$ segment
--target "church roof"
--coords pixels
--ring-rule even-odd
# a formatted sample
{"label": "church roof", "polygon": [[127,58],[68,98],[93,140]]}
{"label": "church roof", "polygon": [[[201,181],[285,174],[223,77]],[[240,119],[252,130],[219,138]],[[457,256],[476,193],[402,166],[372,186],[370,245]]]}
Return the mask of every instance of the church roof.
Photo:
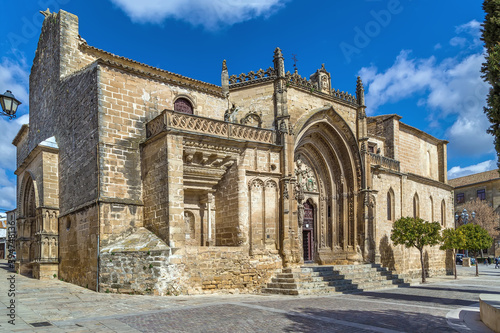
{"label": "church roof", "polygon": [[129,70],[153,77],[165,79],[179,85],[189,86],[196,89],[219,96],[222,96],[222,89],[220,86],[194,79],[142,63],[125,57],[119,56],[109,52],[89,45],[84,41],[80,44],[80,48],[92,54],[98,58],[103,62],[110,65],[117,65]]}
{"label": "church roof", "polygon": [[448,184],[456,188],[470,185],[489,181],[493,180],[500,179],[500,176],[497,168],[496,170],[492,170],[461,177],[448,180]]}

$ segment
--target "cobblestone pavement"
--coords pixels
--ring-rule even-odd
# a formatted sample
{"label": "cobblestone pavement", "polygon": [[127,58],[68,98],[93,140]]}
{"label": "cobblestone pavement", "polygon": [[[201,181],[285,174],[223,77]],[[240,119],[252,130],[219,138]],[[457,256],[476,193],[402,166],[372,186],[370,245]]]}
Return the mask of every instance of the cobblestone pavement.
{"label": "cobblestone pavement", "polygon": [[[0,302],[3,308],[0,319],[0,332],[218,332],[385,332],[491,332],[479,321],[479,310],[478,297],[480,293],[500,294],[500,270],[493,267],[480,266],[480,277],[473,277],[475,268],[459,267],[459,279],[454,281],[453,277],[430,278],[428,283],[405,288],[397,288],[351,294],[327,296],[307,296],[218,295],[158,297],[99,293],[57,280],[40,281],[9,272],[5,261],[0,261]],[[15,307],[13,318],[9,318],[9,307],[13,299]],[[10,285],[15,285],[15,295],[9,295]]]}

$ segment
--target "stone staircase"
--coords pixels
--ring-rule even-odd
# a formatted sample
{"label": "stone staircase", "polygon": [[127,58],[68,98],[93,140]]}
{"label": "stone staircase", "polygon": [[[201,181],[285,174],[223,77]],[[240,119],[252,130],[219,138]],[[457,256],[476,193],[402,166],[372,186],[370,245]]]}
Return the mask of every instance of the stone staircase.
{"label": "stone staircase", "polygon": [[385,268],[375,264],[364,264],[360,265],[313,266],[305,266],[297,268],[283,268],[281,273],[277,274],[268,285],[260,290],[263,293],[294,295],[329,294],[342,293],[349,293],[388,288],[403,287],[410,286],[402,278]]}

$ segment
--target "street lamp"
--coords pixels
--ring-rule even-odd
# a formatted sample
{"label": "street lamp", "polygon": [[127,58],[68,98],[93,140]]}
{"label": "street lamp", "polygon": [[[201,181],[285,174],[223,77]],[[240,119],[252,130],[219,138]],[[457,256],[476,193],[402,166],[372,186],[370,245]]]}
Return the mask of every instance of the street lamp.
{"label": "street lamp", "polygon": [[10,120],[11,119],[16,117],[15,113],[16,113],[18,106],[22,103],[18,100],[17,100],[10,90],[7,90],[4,94],[0,94],[0,103],[2,110],[0,114],[1,115],[8,116]]}
{"label": "street lamp", "polygon": [[[465,208],[464,208],[461,214],[456,213],[455,215],[455,219],[456,223],[460,220],[460,216],[465,226],[469,221],[469,214]],[[470,214],[472,215],[472,219],[474,220],[476,216],[476,212],[474,211]],[[465,250],[465,256],[468,257],[468,250]]]}

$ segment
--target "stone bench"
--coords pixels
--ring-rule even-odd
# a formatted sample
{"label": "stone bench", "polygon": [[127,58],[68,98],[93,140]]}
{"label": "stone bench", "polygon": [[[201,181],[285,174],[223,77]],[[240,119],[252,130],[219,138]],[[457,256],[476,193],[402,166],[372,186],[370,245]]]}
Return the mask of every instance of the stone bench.
{"label": "stone bench", "polygon": [[486,294],[479,294],[480,304],[480,317],[482,322],[491,329],[495,332],[500,332],[500,295]]}

